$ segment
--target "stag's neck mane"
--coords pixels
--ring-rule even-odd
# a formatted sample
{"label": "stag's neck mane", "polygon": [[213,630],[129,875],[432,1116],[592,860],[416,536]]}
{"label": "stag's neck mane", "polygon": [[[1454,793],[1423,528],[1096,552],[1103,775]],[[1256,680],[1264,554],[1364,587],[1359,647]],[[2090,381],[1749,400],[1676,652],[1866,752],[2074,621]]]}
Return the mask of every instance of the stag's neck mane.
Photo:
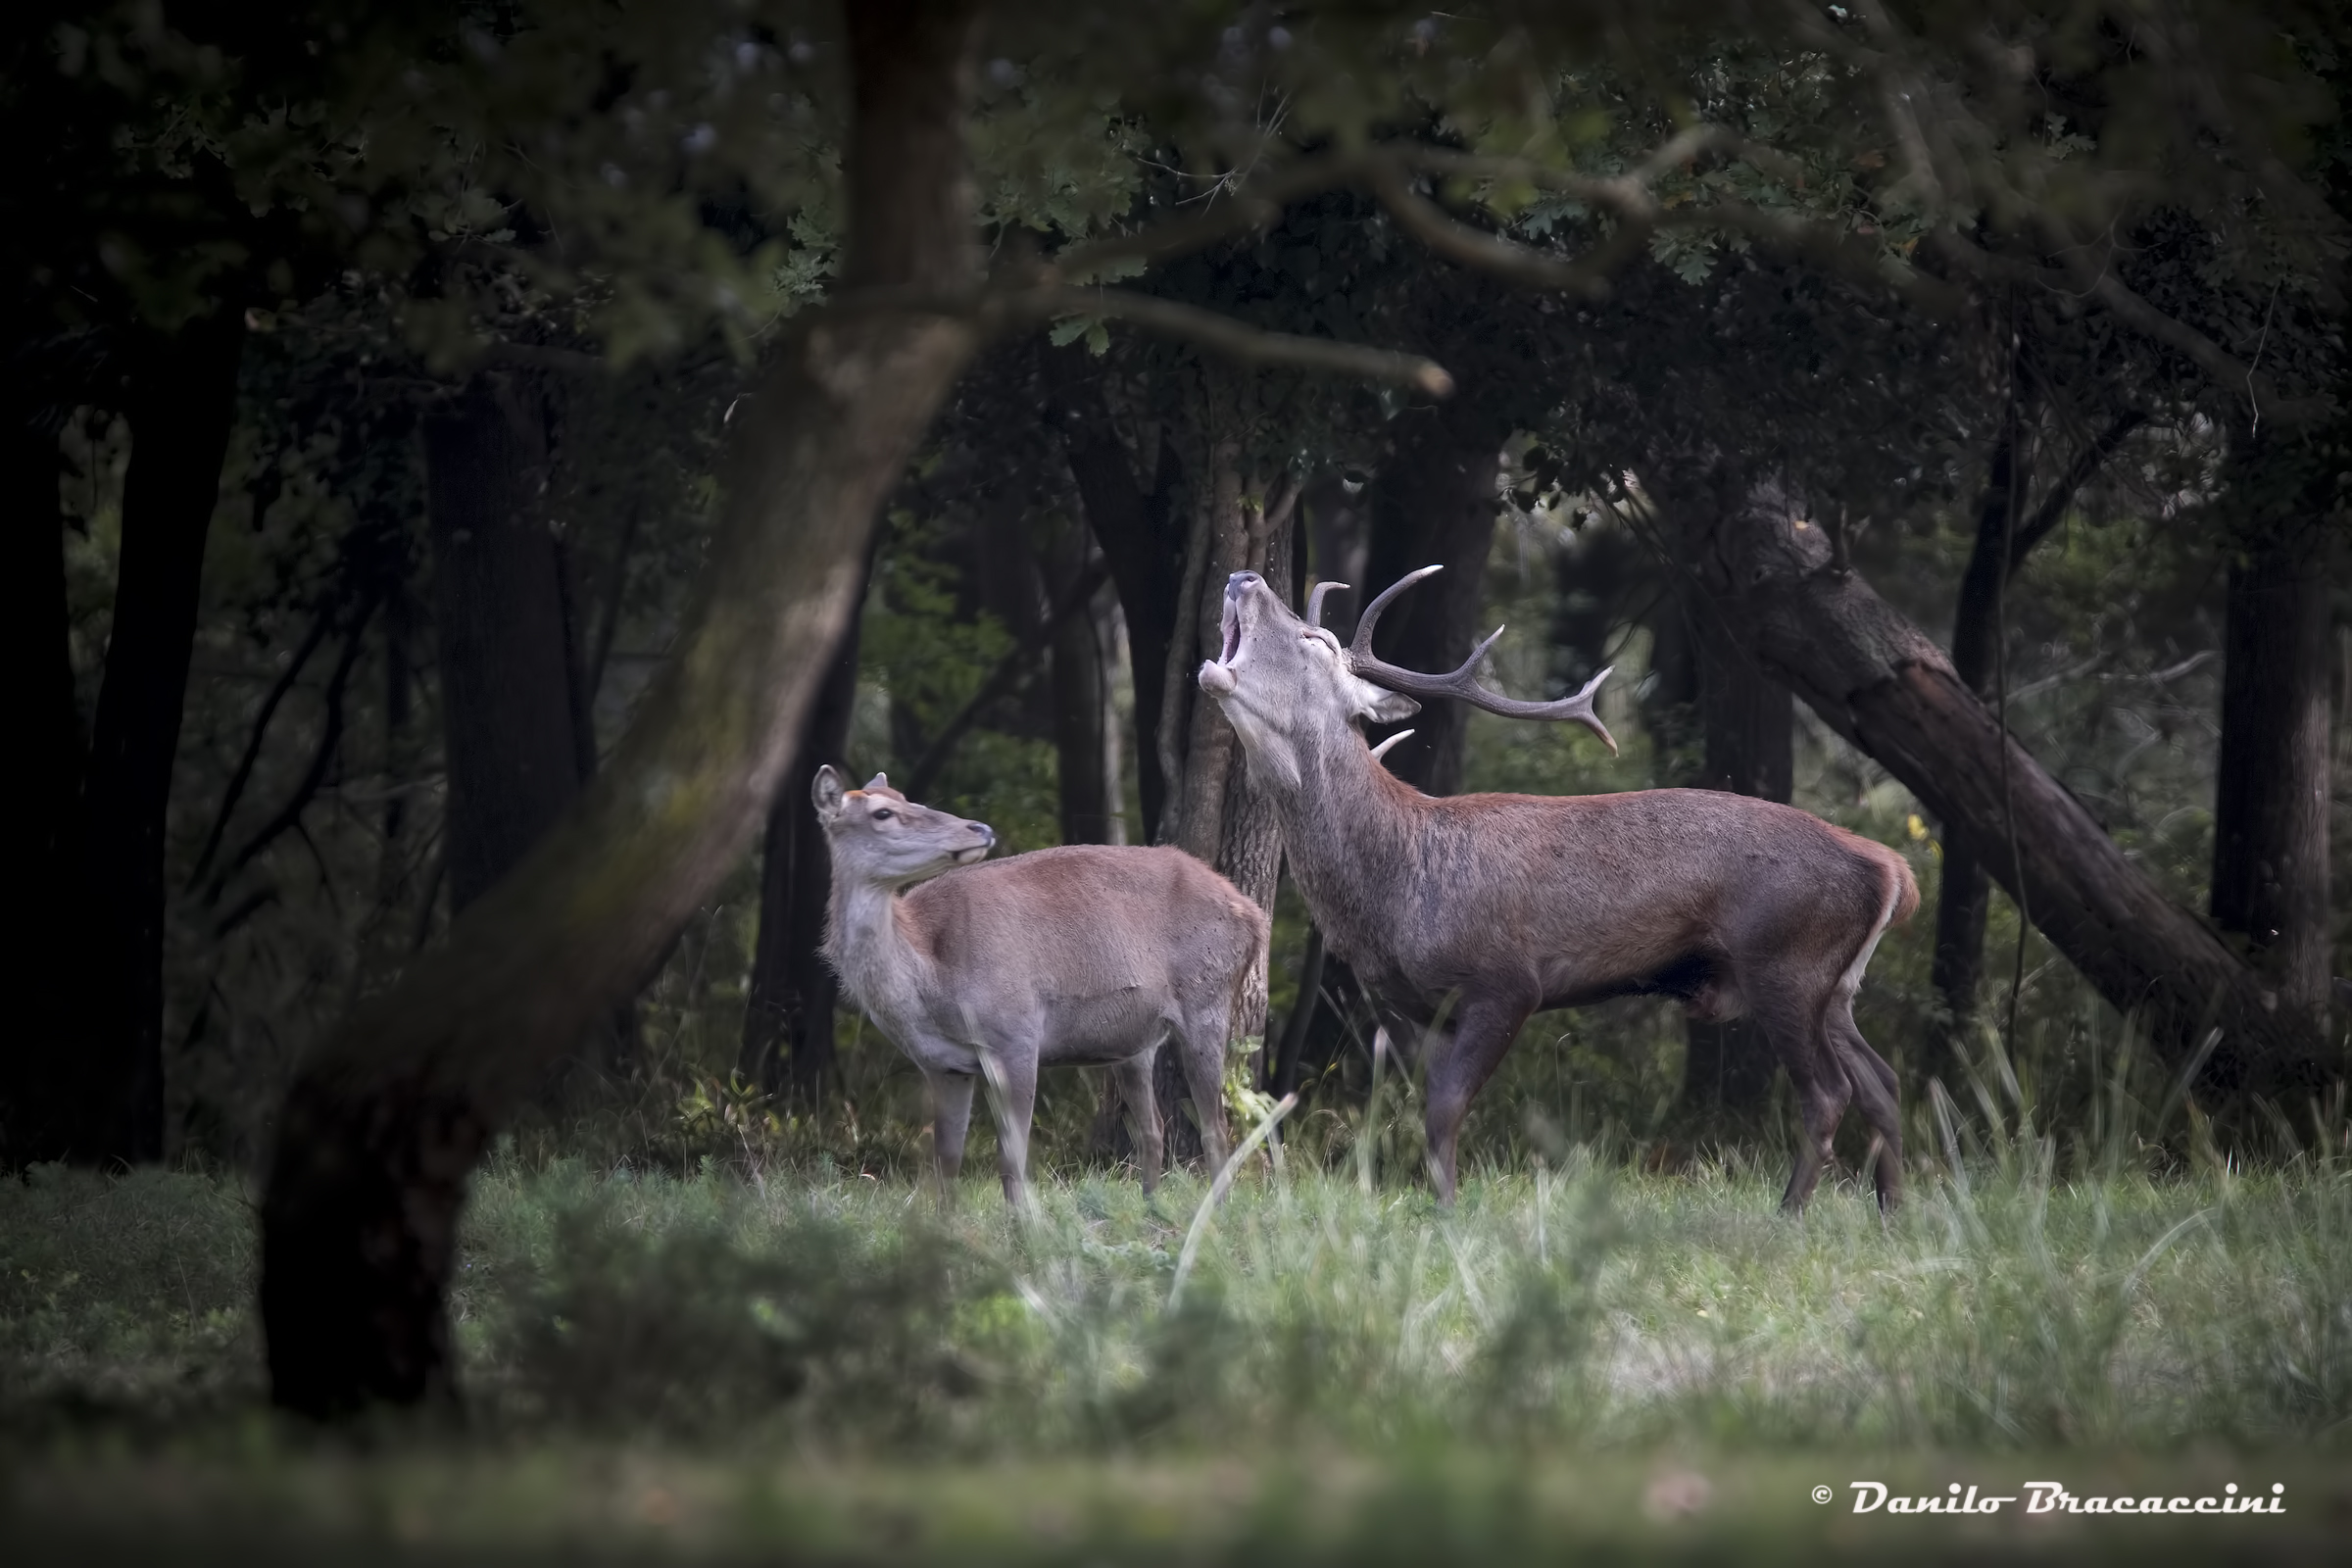
{"label": "stag's neck mane", "polygon": [[1344,957],[1374,951],[1374,938],[1394,928],[1416,871],[1416,844],[1433,802],[1383,766],[1351,724],[1342,724],[1298,747],[1298,782],[1273,778],[1274,768],[1253,768],[1253,775],[1273,800],[1292,872],[1332,948]]}

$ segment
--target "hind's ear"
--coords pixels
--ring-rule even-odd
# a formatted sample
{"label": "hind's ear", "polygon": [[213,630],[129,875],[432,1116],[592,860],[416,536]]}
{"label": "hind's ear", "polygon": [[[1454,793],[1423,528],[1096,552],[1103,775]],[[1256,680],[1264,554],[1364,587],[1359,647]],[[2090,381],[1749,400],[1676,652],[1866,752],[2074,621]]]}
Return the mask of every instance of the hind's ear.
{"label": "hind's ear", "polygon": [[812,803],[820,821],[830,821],[843,808],[845,793],[845,779],[830,763],[819,767],[813,778],[811,788]]}
{"label": "hind's ear", "polygon": [[879,772],[865,784],[864,789],[870,791],[888,788],[889,782],[886,773]]}

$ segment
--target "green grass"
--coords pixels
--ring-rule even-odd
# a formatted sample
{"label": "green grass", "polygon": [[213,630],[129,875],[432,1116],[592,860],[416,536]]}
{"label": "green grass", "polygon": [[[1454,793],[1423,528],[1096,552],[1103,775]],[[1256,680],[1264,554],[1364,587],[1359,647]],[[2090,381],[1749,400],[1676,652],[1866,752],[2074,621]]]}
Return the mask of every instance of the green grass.
{"label": "green grass", "polygon": [[[1851,1184],[1825,1190],[1801,1223],[1775,1215],[1776,1180],[1711,1165],[1665,1177],[1599,1169],[1573,1152],[1559,1171],[1473,1176],[1450,1215],[1415,1188],[1260,1165],[1217,1213],[1176,1306],[1170,1287],[1204,1184],[1174,1174],[1150,1203],[1129,1180],[1099,1174],[1042,1183],[1040,1213],[1024,1221],[975,1178],[945,1216],[919,1188],[851,1176],[642,1173],[501,1162],[478,1181],[455,1300],[470,1415],[465,1432],[380,1430],[364,1457],[267,1416],[251,1299],[252,1209],[233,1184],[156,1172],[113,1180],[45,1171],[0,1189],[0,1452],[13,1471],[0,1529],[24,1544],[249,1550],[264,1543],[628,1556],[658,1547],[722,1555],[785,1541],[827,1560],[1185,1560],[1549,1555],[1559,1542],[1617,1555],[1900,1550],[1934,1555],[2040,1544],[2285,1550],[2352,1501],[2352,1177],[2337,1162],[2063,1183],[2030,1151],[1919,1181],[1912,1203],[1886,1225]],[[1845,1483],[1874,1476],[1923,1492],[2048,1474],[2080,1493],[2290,1484],[2290,1518],[2209,1523],[1848,1518]]]}

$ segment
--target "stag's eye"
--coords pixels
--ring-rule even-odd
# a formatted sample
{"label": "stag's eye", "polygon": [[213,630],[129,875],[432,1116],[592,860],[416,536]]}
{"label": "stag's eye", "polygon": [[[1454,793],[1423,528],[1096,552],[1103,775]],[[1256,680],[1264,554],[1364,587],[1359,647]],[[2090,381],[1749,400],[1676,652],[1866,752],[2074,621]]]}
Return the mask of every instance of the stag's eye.
{"label": "stag's eye", "polygon": [[873,811],[871,819],[877,821],[887,820],[893,818],[894,812],[887,808]]}

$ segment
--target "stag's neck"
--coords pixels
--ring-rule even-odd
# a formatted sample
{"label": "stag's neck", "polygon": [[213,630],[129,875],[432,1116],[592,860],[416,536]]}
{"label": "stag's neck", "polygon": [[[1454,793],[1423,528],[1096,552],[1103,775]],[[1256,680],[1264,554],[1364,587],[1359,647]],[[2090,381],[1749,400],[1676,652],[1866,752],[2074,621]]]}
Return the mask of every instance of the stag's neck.
{"label": "stag's neck", "polygon": [[928,951],[910,936],[908,912],[899,890],[875,883],[846,883],[836,877],[829,906],[825,953],[852,998],[886,1030],[918,1016],[935,968]]}
{"label": "stag's neck", "polygon": [[1416,850],[1431,802],[1371,758],[1363,740],[1349,727],[1301,750],[1298,783],[1276,782],[1269,785],[1294,876],[1329,945],[1350,962],[1374,951],[1409,903],[1418,863]]}

